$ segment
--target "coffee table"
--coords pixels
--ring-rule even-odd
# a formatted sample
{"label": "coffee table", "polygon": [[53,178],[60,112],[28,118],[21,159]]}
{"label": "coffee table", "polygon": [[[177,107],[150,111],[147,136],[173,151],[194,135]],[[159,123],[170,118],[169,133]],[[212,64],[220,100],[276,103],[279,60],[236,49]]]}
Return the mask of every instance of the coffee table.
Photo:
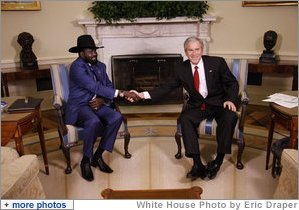
{"label": "coffee table", "polygon": [[139,190],[113,190],[109,188],[105,189],[101,192],[102,197],[105,199],[201,199],[200,195],[201,195],[203,191],[201,187],[197,186],[192,186],[194,187],[183,189],[161,189]]}

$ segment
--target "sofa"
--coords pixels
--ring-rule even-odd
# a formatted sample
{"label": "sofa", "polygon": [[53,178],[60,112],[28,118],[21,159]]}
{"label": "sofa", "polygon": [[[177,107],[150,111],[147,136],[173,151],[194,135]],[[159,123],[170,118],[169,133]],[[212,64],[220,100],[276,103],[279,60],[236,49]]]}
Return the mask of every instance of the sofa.
{"label": "sofa", "polygon": [[38,177],[39,169],[39,163],[38,159],[36,155],[26,155],[20,156],[14,148],[6,147],[1,147],[1,199],[45,199],[45,193],[40,181]]}
{"label": "sofa", "polygon": [[298,150],[294,149],[284,149],[282,153],[281,160],[282,169],[281,174],[279,178],[277,187],[274,193],[274,198],[277,199],[298,199]]}

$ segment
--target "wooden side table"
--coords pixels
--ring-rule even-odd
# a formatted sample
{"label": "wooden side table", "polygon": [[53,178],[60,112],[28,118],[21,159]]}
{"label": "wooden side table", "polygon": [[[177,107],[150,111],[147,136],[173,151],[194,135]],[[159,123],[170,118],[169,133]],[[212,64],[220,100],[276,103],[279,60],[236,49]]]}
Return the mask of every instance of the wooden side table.
{"label": "wooden side table", "polygon": [[[20,156],[24,154],[24,149],[22,136],[29,132],[33,130],[37,130],[38,132],[42,153],[44,162],[46,174],[49,174],[49,169],[45,141],[42,124],[42,118],[40,109],[39,107],[34,110],[29,112],[21,113],[2,113],[1,120],[1,146],[6,146],[13,137],[14,141],[15,139],[16,149]],[[17,98],[2,98],[2,100],[6,101],[9,105]]]}
{"label": "wooden side table", "polygon": [[1,84],[2,90],[1,88],[2,96],[9,97],[9,95],[8,82],[13,81],[23,80],[30,79],[40,79],[51,78],[50,70],[50,66],[48,65],[40,65],[38,69],[30,70],[22,70],[22,69],[18,67],[12,68],[5,68],[1,69]]}
{"label": "wooden side table", "polygon": [[[298,107],[292,108],[288,108],[278,105],[274,103],[270,103],[271,116],[270,123],[267,146],[266,165],[266,170],[268,170],[268,167],[270,155],[270,149],[272,144],[274,128],[275,127],[275,123],[279,123],[280,124],[290,131],[290,139],[288,147],[291,148],[297,148],[298,140]],[[298,96],[298,91],[284,91],[286,92],[282,92],[282,93],[294,96]]]}
{"label": "wooden side table", "polygon": [[278,62],[274,64],[268,63],[259,63],[259,60],[248,60],[248,72],[257,73],[269,73],[288,74],[293,74],[293,77],[292,90],[298,90],[298,62],[296,61],[278,61]]}

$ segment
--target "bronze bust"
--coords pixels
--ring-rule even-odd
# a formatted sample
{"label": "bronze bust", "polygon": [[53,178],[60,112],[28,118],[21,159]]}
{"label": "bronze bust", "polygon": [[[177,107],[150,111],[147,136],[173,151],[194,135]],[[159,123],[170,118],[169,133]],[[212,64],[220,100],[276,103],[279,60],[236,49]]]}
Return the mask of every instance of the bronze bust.
{"label": "bronze bust", "polygon": [[275,31],[269,30],[270,31],[265,32],[263,41],[265,49],[267,50],[263,50],[263,52],[259,59],[260,63],[276,63],[277,59],[277,57],[272,49],[275,45],[277,40],[277,34]]}
{"label": "bronze bust", "polygon": [[26,32],[23,32],[18,35],[18,39],[17,40],[20,45],[21,45],[22,49],[20,53],[21,67],[23,69],[31,70],[34,69],[38,69],[37,58],[35,54],[33,53],[32,49],[32,45],[34,41],[34,39],[32,35],[30,33]]}

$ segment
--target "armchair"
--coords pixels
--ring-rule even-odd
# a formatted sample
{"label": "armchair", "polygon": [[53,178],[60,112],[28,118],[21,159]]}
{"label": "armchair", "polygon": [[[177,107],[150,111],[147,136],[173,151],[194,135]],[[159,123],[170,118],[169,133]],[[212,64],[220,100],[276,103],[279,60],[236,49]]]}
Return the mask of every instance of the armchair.
{"label": "armchair", "polygon": [[[238,109],[237,114],[239,119],[235,129],[233,138],[237,140],[238,150],[237,160],[236,167],[239,169],[243,169],[244,166],[241,160],[243,151],[245,146],[244,137],[243,130],[244,132],[244,126],[246,107],[249,102],[249,99],[246,92],[247,82],[247,71],[248,73],[247,64],[247,60],[243,59],[225,59],[232,72],[237,79],[239,83],[239,104],[237,108]],[[211,135],[215,136],[216,132],[217,122],[213,119],[206,119],[200,123],[198,128],[198,132],[201,136],[204,135]],[[182,135],[181,130],[181,126],[179,121],[177,121],[177,130],[175,135],[175,139],[177,144],[178,150],[177,154],[174,156],[178,159],[182,158],[182,154],[181,149],[182,149],[181,142],[181,137]],[[188,99],[188,96],[186,95],[184,100],[183,109],[184,109]]]}
{"label": "armchair", "polygon": [[296,149],[284,149],[282,152],[281,161],[282,169],[281,174],[278,181],[278,184],[275,190],[273,199],[298,199],[298,150]]}
{"label": "armchair", "polygon": [[34,155],[24,155],[20,157],[16,150],[14,148],[6,147],[1,147],[1,199],[45,199],[45,193],[42,185],[38,177],[39,171],[39,163],[38,158]]}
{"label": "armchair", "polygon": [[[57,115],[58,127],[58,131],[61,143],[61,148],[66,159],[67,166],[64,173],[69,174],[72,172],[70,156],[70,148],[76,145],[80,139],[82,141],[83,132],[83,128],[65,124],[64,121],[64,111],[65,105],[68,99],[69,89],[69,69],[67,65],[63,64],[54,64],[50,67],[53,89],[53,107],[55,108]],[[124,137],[124,148],[125,152],[124,157],[127,158],[131,158],[131,154],[128,151],[128,147],[130,140],[130,134],[128,130],[126,117],[124,119],[123,127],[124,131],[120,132],[120,136]],[[120,112],[119,108],[113,103],[115,109]]]}

